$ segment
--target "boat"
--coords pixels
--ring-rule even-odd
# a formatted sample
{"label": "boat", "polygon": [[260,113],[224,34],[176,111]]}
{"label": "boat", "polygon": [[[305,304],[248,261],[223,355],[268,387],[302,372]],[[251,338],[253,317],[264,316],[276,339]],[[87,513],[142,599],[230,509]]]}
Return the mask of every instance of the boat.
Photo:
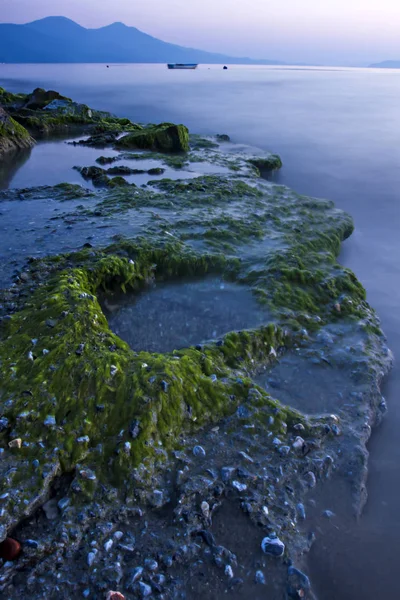
{"label": "boat", "polygon": [[171,63],[167,65],[168,67],[168,69],[196,69],[198,66],[198,64],[193,64],[175,63]]}

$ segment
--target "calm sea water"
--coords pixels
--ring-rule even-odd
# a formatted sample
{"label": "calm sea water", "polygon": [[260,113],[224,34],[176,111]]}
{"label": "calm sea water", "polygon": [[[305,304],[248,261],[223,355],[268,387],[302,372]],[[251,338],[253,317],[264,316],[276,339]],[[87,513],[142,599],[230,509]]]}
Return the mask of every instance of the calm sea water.
{"label": "calm sea water", "polygon": [[[164,66],[140,65],[62,65],[0,65],[0,84],[12,91],[28,91],[37,86],[55,89],[91,106],[144,122],[172,121],[185,123],[194,132],[206,134],[228,133],[234,141],[272,150],[282,156],[284,164],[278,181],[304,193],[331,199],[354,216],[357,231],[344,246],[341,261],[354,270],[367,289],[369,299],[380,315],[391,349],[400,356],[400,84],[400,71],[341,69],[314,69],[250,67],[231,67],[226,71],[217,66],[203,66],[195,71],[168,71]],[[317,543],[310,568],[321,599],[362,600],[400,597],[397,569],[400,552],[400,402],[400,370],[395,368],[385,389],[390,411],[383,425],[374,433],[369,447],[371,452],[368,505],[360,522],[350,524],[331,539]]]}

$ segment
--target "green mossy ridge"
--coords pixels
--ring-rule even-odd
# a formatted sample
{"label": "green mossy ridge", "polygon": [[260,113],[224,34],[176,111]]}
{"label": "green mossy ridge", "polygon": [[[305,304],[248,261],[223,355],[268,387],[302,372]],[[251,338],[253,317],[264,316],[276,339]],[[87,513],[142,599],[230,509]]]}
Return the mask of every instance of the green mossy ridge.
{"label": "green mossy ridge", "polygon": [[[157,277],[167,278],[207,274],[211,272],[225,273],[228,277],[237,272],[238,263],[219,256],[183,255],[178,245],[159,250],[121,245],[118,250],[128,249],[136,262],[114,255],[101,255],[94,261],[86,252],[52,259],[62,269],[45,285],[37,289],[24,310],[15,314],[3,327],[0,346],[0,359],[3,376],[0,400],[1,414],[10,419],[10,424],[25,441],[43,440],[47,449],[58,448],[58,455],[65,470],[71,470],[76,463],[87,459],[101,479],[117,479],[146,457],[156,456],[157,445],[160,440],[164,449],[176,447],[180,433],[203,425],[232,411],[238,402],[246,397],[249,385],[240,385],[235,381],[233,369],[256,360],[266,360],[272,347],[279,347],[285,340],[282,330],[272,324],[256,331],[227,334],[221,346],[209,345],[200,351],[192,348],[165,355],[135,352],[110,331],[96,297],[98,290],[138,288],[153,276],[155,263]],[[34,448],[21,448],[20,456],[35,458],[48,455],[46,449],[40,451],[36,444]],[[131,440],[128,432],[132,419],[140,420],[140,434],[136,440]],[[57,429],[48,429],[42,424],[49,413],[56,417]],[[131,441],[132,447],[130,458],[123,452],[117,453],[123,441]],[[90,439],[89,445],[76,443],[77,439],[87,434]],[[276,408],[277,403],[264,394],[265,402]],[[82,342],[85,346],[81,357],[75,353]],[[89,450],[102,443],[103,453]],[[17,420],[17,415],[29,410],[27,418]],[[64,269],[66,261],[82,264]],[[164,392],[160,383],[164,380],[168,383],[168,390]],[[191,405],[192,417],[188,418],[187,405]],[[217,374],[218,382],[211,381],[211,374]],[[110,374],[112,365],[118,369],[115,375]],[[97,412],[98,405],[104,405],[104,412]],[[28,355],[31,350],[36,358],[33,362]],[[122,438],[117,437],[122,429],[125,433]],[[11,407],[4,402],[12,398]],[[34,347],[31,339],[38,339]],[[24,395],[29,389],[29,398]]]}
{"label": "green mossy ridge", "polygon": [[21,104],[26,101],[27,95],[25,94],[16,94],[9,92],[0,86],[0,105],[6,107],[10,105],[17,104],[15,105]]}
{"label": "green mossy ridge", "polygon": [[131,133],[119,139],[116,143],[117,147],[123,149],[135,148],[152,150],[162,152],[185,152],[189,151],[189,130],[183,125],[176,125],[169,123],[163,123],[158,125],[154,125],[147,127],[143,130]]}
{"label": "green mossy ridge", "polygon": [[34,141],[27,130],[10,116],[0,106],[0,155],[9,151],[32,147],[34,143]]}

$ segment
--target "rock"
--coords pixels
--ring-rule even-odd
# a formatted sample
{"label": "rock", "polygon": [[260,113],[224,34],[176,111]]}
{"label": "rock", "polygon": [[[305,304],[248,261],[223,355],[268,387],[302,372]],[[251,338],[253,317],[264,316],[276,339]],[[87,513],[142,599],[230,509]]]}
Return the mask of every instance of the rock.
{"label": "rock", "polygon": [[45,418],[44,423],[44,425],[48,427],[52,427],[56,425],[56,420],[54,416],[53,415],[49,415]]}
{"label": "rock", "polygon": [[153,573],[155,573],[158,569],[158,563],[156,560],[149,558],[147,559],[145,559],[144,564],[145,569]]}
{"label": "rock", "polygon": [[233,579],[234,575],[232,568],[230,565],[226,565],[225,570],[225,574],[229,579]]}
{"label": "rock", "polygon": [[329,519],[333,518],[335,517],[335,513],[334,513],[330,510],[326,510],[324,511],[323,512],[323,516]]}
{"label": "rock", "polygon": [[298,503],[296,507],[297,512],[299,519],[304,520],[305,520],[306,516],[306,514],[304,504],[300,503]]}
{"label": "rock", "polygon": [[258,584],[264,585],[266,584],[266,580],[264,574],[261,570],[257,570],[255,576],[255,583]]}
{"label": "rock", "polygon": [[185,152],[189,151],[189,133],[187,128],[183,125],[176,125],[167,123],[148,127],[144,129],[130,133],[116,141],[116,147],[127,149],[133,148],[146,149],[164,152]]}
{"label": "rock", "polygon": [[225,134],[217,134],[216,138],[217,138],[218,141],[223,142],[229,142],[231,141],[229,135]]}
{"label": "rock", "polygon": [[8,114],[0,105],[0,158],[8,152],[15,151],[32,147],[34,145],[34,141],[31,137],[26,129],[16,121],[8,115]]}
{"label": "rock", "polygon": [[316,485],[316,479],[315,474],[311,471],[310,471],[305,474],[304,479],[309,488],[314,488]]}
{"label": "rock", "polygon": [[158,490],[154,490],[150,495],[149,497],[149,501],[151,505],[155,508],[160,508],[164,503],[164,495],[162,491]]}
{"label": "rock", "polygon": [[8,428],[9,424],[9,420],[5,417],[1,417],[0,420],[0,432],[2,432],[6,430]]}
{"label": "rock", "polygon": [[77,443],[81,444],[85,444],[89,443],[90,440],[88,436],[86,435],[84,436],[82,436],[76,439]]}
{"label": "rock", "polygon": [[61,95],[56,91],[52,90],[47,91],[41,88],[36,88],[32,93],[28,95],[25,103],[24,108],[28,108],[32,110],[42,109],[51,103],[56,100],[61,101],[68,103],[73,102],[69,99]]}
{"label": "rock", "polygon": [[198,445],[197,445],[193,448],[193,452],[194,456],[199,457],[205,457],[206,455],[206,453],[203,447]]}
{"label": "rock", "polygon": [[234,472],[235,472],[235,468],[233,467],[223,467],[221,470],[221,478],[224,483],[228,483],[232,477]]}
{"label": "rock", "polygon": [[95,548],[94,550],[87,554],[87,563],[90,568],[93,564],[95,559],[98,552],[97,548],[96,550]]}
{"label": "rock", "polygon": [[7,537],[4,541],[0,543],[0,558],[6,561],[14,561],[19,555],[21,551],[21,544],[16,540],[12,538]]}
{"label": "rock", "polygon": [[247,485],[239,482],[235,480],[232,483],[232,485],[237,491],[242,492],[246,490],[247,490]]}
{"label": "rock", "polygon": [[256,167],[261,171],[269,171],[279,169],[282,167],[282,163],[281,158],[277,155],[272,154],[266,157],[254,157],[249,159],[249,163]]}
{"label": "rock", "polygon": [[119,592],[113,591],[108,591],[106,596],[106,600],[125,600],[125,596]]}
{"label": "rock", "polygon": [[141,598],[145,598],[150,596],[152,594],[152,590],[151,586],[141,581],[140,581],[138,585],[139,594]]}
{"label": "rock", "polygon": [[47,519],[52,520],[56,519],[59,516],[58,503],[56,498],[53,498],[42,505],[42,508],[45,514]]}
{"label": "rock", "polygon": [[273,555],[271,556],[279,557],[283,556],[285,549],[285,545],[278,537],[270,535],[272,536],[266,537],[262,540],[261,545],[262,551],[266,554]]}
{"label": "rock", "polygon": [[8,443],[9,448],[16,448],[20,449],[22,446],[22,440],[21,438],[17,438],[12,440]]}
{"label": "rock", "polygon": [[113,541],[114,540],[110,539],[106,541],[104,545],[104,548],[106,552],[110,552],[111,549],[113,545]]}
{"label": "rock", "polygon": [[279,453],[280,455],[285,457],[289,455],[290,451],[290,447],[288,446],[280,446],[279,449]]}
{"label": "rock", "polygon": [[311,588],[310,580],[303,572],[292,566],[288,567],[288,584],[287,591],[290,598],[304,598]]}
{"label": "rock", "polygon": [[140,424],[139,420],[135,419],[131,424],[129,430],[129,432],[132,438],[135,439],[137,438],[140,432]]}
{"label": "rock", "polygon": [[209,502],[203,501],[201,504],[201,510],[203,514],[203,516],[207,519],[209,519],[210,515],[210,507],[208,503]]}
{"label": "rock", "polygon": [[299,452],[303,451],[304,445],[305,447],[305,442],[303,438],[299,436],[298,435],[292,445],[293,449],[294,449]]}

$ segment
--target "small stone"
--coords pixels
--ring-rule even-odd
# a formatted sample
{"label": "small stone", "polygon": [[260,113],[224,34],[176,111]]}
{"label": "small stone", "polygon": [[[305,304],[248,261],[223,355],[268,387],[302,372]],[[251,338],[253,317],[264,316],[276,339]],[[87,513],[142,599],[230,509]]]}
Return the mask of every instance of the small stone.
{"label": "small stone", "polygon": [[44,425],[48,427],[52,427],[56,425],[56,420],[54,416],[53,415],[49,415],[45,418],[44,423]]}
{"label": "small stone", "polygon": [[313,488],[316,486],[316,479],[315,474],[311,471],[310,471],[306,473],[304,478],[308,487]]}
{"label": "small stone", "polygon": [[46,321],[46,325],[51,328],[53,328],[57,325],[57,321],[53,319],[49,319]]}
{"label": "small stone", "polygon": [[274,447],[275,445],[276,447],[281,445],[282,443],[282,441],[278,438],[274,438],[272,443],[273,443]]}
{"label": "small stone", "polygon": [[90,594],[90,590],[91,589],[87,588],[82,592],[83,597],[85,598],[89,598]]}
{"label": "small stone", "polygon": [[87,436],[83,436],[76,439],[77,443],[83,444],[85,443],[89,443],[90,440],[88,436],[86,435]]}
{"label": "small stone", "polygon": [[194,456],[201,457],[205,457],[206,455],[206,453],[203,447],[198,445],[197,445],[193,448],[193,452]]}
{"label": "small stone", "polygon": [[299,436],[298,435],[292,445],[295,450],[298,451],[302,451],[304,447],[305,443],[304,439],[301,437]]}
{"label": "small stone", "polygon": [[210,378],[212,382],[216,382],[218,379],[216,374],[212,374],[210,377]]}
{"label": "small stone", "polygon": [[95,559],[98,552],[97,549],[95,549],[89,553],[88,554],[87,559],[87,563],[90,568],[93,564]]}
{"label": "small stone", "polygon": [[293,428],[296,431],[304,431],[305,429],[304,425],[301,423],[296,424]]}
{"label": "small stone", "polygon": [[130,455],[131,451],[131,443],[129,442],[125,442],[124,445],[124,452],[126,455]]}
{"label": "small stone", "polygon": [[155,573],[158,569],[158,563],[156,560],[149,558],[144,560],[144,567],[149,571],[153,573]]}
{"label": "small stone", "polygon": [[235,479],[232,483],[232,485],[237,491],[242,492],[246,490],[247,490],[247,485],[239,482],[236,480]]}
{"label": "small stone", "polygon": [[132,587],[135,583],[141,579],[144,571],[144,569],[142,566],[138,566],[131,571],[130,576],[128,588]]}
{"label": "small stone", "polygon": [[48,520],[52,520],[56,519],[59,515],[57,499],[53,498],[42,505],[42,508]]}
{"label": "small stone", "polygon": [[306,514],[304,504],[300,503],[298,503],[296,507],[297,512],[299,519],[304,520],[306,519]]}
{"label": "small stone", "polygon": [[221,478],[224,483],[228,483],[230,480],[232,476],[235,471],[235,468],[233,467],[223,467],[221,470]]}
{"label": "small stone", "polygon": [[113,591],[108,591],[107,593],[106,600],[125,600],[125,596],[119,592]]}
{"label": "small stone", "polygon": [[149,497],[149,501],[152,506],[156,508],[159,508],[163,505],[164,501],[164,495],[162,491],[158,490],[154,490],[150,495]]}
{"label": "small stone", "polygon": [[258,584],[264,585],[266,584],[266,580],[264,574],[261,570],[257,570],[255,576],[255,583]]}
{"label": "small stone", "polygon": [[230,565],[226,565],[225,570],[225,574],[229,579],[233,579],[234,575],[232,568]]}
{"label": "small stone", "polygon": [[269,510],[267,506],[263,506],[262,510],[265,516],[268,516],[269,514]]}
{"label": "small stone", "polygon": [[288,446],[281,446],[279,449],[279,451],[280,455],[285,457],[289,455],[290,451],[290,447]]}
{"label": "small stone", "polygon": [[16,448],[20,449],[22,445],[22,440],[21,438],[17,438],[12,440],[8,443],[8,446],[11,448]]}
{"label": "small stone", "polygon": [[136,418],[131,424],[129,431],[132,438],[135,439],[137,438],[140,432],[140,423]]}
{"label": "small stone", "polygon": [[110,539],[104,544],[104,548],[106,552],[109,552],[111,549],[113,545],[113,541],[114,540]]}
{"label": "small stone", "polygon": [[287,591],[290,598],[302,598],[306,597],[306,593],[311,589],[311,584],[309,578],[301,571],[292,566],[288,567],[288,586]]}
{"label": "small stone", "polygon": [[0,420],[0,432],[2,432],[8,428],[9,424],[9,420],[5,417],[1,417]]}
{"label": "small stone", "polygon": [[341,435],[341,429],[335,424],[334,423],[331,427],[331,429],[335,436],[337,436]]}
{"label": "small stone", "polygon": [[39,544],[36,540],[28,539],[23,542],[23,545],[31,548],[36,549],[39,547]]}
{"label": "small stone", "polygon": [[141,581],[139,583],[139,594],[141,598],[145,598],[150,596],[152,594],[152,590],[151,586]]}
{"label": "small stone", "polygon": [[111,377],[114,377],[118,371],[118,367],[114,365],[111,365],[110,367],[110,371]]}
{"label": "small stone", "polygon": [[210,516],[210,507],[208,503],[209,502],[203,501],[201,504],[201,510],[205,518],[208,519]]}
{"label": "small stone", "polygon": [[34,357],[32,351],[29,351],[27,355],[28,360],[34,361]]}
{"label": "small stone", "polygon": [[120,541],[124,535],[125,534],[121,531],[116,531],[113,536],[115,540]]}
{"label": "small stone", "polygon": [[36,459],[35,458],[32,462],[32,466],[36,469],[40,466],[40,464],[38,460]]}
{"label": "small stone", "polygon": [[271,536],[265,537],[262,541],[261,546],[263,553],[271,555],[277,557],[281,557],[284,553],[285,549],[285,545],[278,537]]}
{"label": "small stone", "polygon": [[335,513],[334,513],[330,510],[326,510],[323,512],[323,516],[329,519],[333,518],[334,516],[335,518]]}
{"label": "small stone", "polygon": [[64,497],[58,501],[57,505],[60,511],[64,511],[70,504],[70,500],[68,497]]}
{"label": "small stone", "polygon": [[165,380],[162,380],[161,383],[161,387],[162,391],[167,392],[168,390],[169,385],[168,384]]}
{"label": "small stone", "polygon": [[341,311],[341,307],[340,303],[336,303],[334,304],[334,308],[339,314]]}
{"label": "small stone", "polygon": [[246,453],[242,451],[240,451],[239,454],[243,459],[250,463],[254,463],[254,460]]}
{"label": "small stone", "polygon": [[83,344],[82,342],[78,347],[75,352],[78,356],[81,356],[83,353],[85,346],[84,342]]}
{"label": "small stone", "polygon": [[13,538],[7,537],[4,541],[0,543],[0,558],[6,561],[14,561],[19,555],[21,551],[21,544]]}

